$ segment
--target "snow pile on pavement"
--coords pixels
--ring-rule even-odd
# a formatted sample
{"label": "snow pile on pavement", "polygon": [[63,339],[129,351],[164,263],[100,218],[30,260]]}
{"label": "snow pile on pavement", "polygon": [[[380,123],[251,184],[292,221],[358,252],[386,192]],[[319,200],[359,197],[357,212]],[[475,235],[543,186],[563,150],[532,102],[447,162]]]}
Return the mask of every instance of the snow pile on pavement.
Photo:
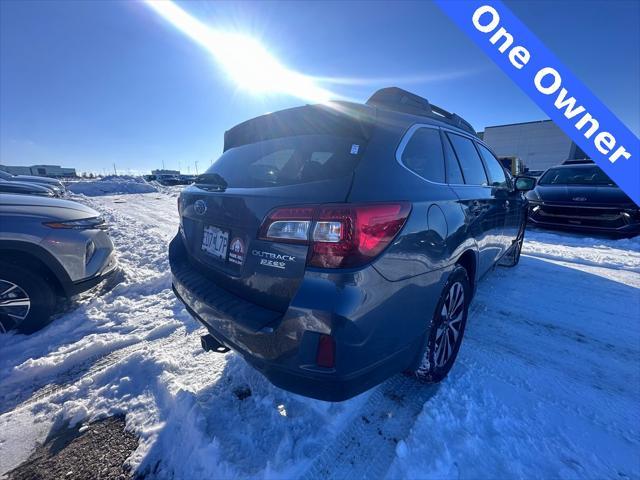
{"label": "snow pile on pavement", "polygon": [[140,445],[129,461],[136,471],[160,478],[380,478],[444,478],[585,477],[589,478],[640,477],[640,369],[640,240],[606,240],[537,231],[528,232],[521,264],[514,269],[497,269],[479,285],[457,364],[448,379],[439,386],[422,386],[399,375],[372,391],[339,405],[312,400],[278,390],[232,352],[222,355],[202,352],[198,337],[205,332],[172,295],[166,248],[177,227],[174,191],[144,195],[90,198],[82,200],[102,212],[109,222],[124,273],[122,282],[97,296],[80,297],[75,308],[32,337],[11,334],[0,337],[0,476],[26,459],[38,443],[67,422],[76,423],[117,414],[126,414],[127,429],[140,437]]}
{"label": "snow pile on pavement", "polygon": [[72,182],[67,185],[68,190],[76,194],[80,194],[93,197],[98,196],[120,194],[137,194],[157,192],[157,188],[150,184],[140,177],[124,176],[116,177],[114,175],[97,180]]}

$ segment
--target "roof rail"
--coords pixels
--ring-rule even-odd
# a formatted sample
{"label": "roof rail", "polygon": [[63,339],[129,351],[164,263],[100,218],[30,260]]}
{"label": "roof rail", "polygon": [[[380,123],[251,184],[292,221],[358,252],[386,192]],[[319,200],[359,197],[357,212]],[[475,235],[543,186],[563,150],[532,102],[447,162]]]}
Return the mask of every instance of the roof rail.
{"label": "roof rail", "polygon": [[367,100],[366,104],[372,106],[378,107],[390,110],[408,113],[415,115],[428,117],[436,119],[478,136],[471,124],[456,114],[448,112],[442,108],[432,104],[426,99],[417,95],[397,87],[387,87],[377,91]]}

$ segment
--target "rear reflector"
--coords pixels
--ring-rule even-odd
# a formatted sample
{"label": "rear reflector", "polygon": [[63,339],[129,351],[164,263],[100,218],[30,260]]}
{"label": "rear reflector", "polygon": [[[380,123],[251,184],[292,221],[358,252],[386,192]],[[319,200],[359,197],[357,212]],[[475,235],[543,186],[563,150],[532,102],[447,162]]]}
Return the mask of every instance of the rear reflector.
{"label": "rear reflector", "polygon": [[328,368],[333,368],[335,364],[335,343],[333,337],[326,335],[321,335],[319,339],[317,355],[316,360],[316,364],[321,367]]}
{"label": "rear reflector", "polygon": [[403,202],[388,204],[332,204],[277,208],[267,215],[260,230],[260,239],[290,243],[301,243],[310,245],[307,265],[324,268],[340,268],[357,267],[368,263],[381,253],[395,238],[404,225],[411,209],[411,204]]}

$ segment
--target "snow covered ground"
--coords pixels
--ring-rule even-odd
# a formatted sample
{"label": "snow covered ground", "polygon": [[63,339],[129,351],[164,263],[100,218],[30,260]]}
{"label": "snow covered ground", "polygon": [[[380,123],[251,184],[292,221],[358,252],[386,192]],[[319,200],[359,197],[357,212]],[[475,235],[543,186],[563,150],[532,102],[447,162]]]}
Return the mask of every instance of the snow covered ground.
{"label": "snow covered ground", "polygon": [[66,425],[124,412],[128,428],[142,439],[130,462],[138,472],[161,478],[378,478],[640,478],[640,240],[607,240],[538,231],[528,232],[522,262],[515,269],[497,269],[482,282],[474,302],[460,356],[449,378],[439,386],[422,386],[401,375],[350,401],[334,404],[302,398],[273,387],[233,352],[222,355],[202,352],[199,338],[204,332],[174,298],[166,253],[168,242],[177,229],[176,188],[150,193],[81,198],[108,218],[124,274],[116,286],[103,286],[97,295],[85,295],[50,325],[33,336],[5,335],[0,338],[0,475],[20,464],[49,433]]}

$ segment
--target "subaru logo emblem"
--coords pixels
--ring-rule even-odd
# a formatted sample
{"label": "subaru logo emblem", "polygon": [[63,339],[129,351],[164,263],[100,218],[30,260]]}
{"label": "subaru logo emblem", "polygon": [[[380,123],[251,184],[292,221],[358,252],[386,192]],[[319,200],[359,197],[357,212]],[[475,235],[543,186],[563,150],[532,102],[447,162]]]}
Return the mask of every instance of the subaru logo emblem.
{"label": "subaru logo emblem", "polygon": [[205,214],[207,210],[207,206],[205,201],[201,199],[197,200],[194,204],[194,209],[196,213],[200,215],[204,215]]}
{"label": "subaru logo emblem", "polygon": [[587,198],[585,197],[573,197],[572,200],[578,202],[582,202],[587,201]]}

